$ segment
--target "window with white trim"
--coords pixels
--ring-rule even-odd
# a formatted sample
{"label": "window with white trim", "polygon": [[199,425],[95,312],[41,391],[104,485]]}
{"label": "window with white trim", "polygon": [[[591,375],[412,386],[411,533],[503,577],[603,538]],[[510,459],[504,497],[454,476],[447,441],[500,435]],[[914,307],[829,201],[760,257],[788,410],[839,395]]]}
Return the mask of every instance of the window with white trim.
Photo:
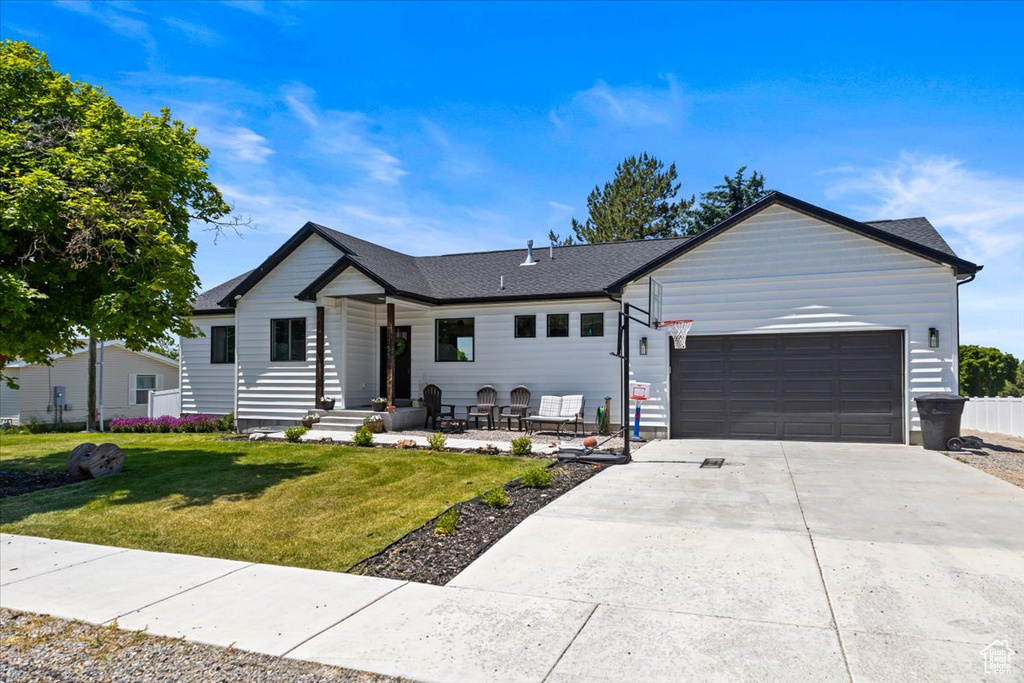
{"label": "window with white trim", "polygon": [[134,404],[139,405],[148,404],[148,392],[157,390],[157,375],[149,374],[135,374],[134,379],[135,397]]}

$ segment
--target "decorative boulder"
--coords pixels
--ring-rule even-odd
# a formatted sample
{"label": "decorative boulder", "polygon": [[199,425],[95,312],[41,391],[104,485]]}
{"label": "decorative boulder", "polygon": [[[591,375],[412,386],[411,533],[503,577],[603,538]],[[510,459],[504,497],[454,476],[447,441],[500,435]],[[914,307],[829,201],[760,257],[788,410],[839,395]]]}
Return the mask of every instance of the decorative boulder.
{"label": "decorative boulder", "polygon": [[265,440],[269,437],[266,433],[260,432],[255,432],[249,435],[249,441],[258,441]]}

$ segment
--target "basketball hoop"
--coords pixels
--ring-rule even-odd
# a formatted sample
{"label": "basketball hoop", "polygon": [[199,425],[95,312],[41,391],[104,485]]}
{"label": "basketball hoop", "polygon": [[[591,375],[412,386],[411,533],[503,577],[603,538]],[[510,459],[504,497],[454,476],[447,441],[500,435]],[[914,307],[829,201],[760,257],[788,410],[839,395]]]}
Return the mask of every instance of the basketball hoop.
{"label": "basketball hoop", "polygon": [[691,319],[681,319],[677,320],[668,320],[657,323],[659,328],[666,328],[673,340],[673,348],[682,349],[686,349],[686,339],[694,321]]}

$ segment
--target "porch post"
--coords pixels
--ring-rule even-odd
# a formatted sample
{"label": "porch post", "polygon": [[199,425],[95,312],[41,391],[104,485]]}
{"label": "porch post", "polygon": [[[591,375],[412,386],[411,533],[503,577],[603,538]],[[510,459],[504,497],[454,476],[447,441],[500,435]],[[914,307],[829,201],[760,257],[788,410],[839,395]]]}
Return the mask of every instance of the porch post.
{"label": "porch post", "polygon": [[322,306],[316,306],[316,354],[315,377],[315,407],[318,409],[322,408],[322,399],[324,392],[325,352],[325,308]]}
{"label": "porch post", "polygon": [[390,302],[386,304],[387,316],[387,382],[386,393],[389,408],[394,406],[395,355],[395,310],[394,303]]}

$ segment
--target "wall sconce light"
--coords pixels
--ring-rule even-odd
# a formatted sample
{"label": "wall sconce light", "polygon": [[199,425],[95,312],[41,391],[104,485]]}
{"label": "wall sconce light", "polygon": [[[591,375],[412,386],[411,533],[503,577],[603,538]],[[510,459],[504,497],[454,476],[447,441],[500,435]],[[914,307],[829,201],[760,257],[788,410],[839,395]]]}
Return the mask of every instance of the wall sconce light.
{"label": "wall sconce light", "polygon": [[929,328],[929,348],[938,348],[940,343],[939,333],[938,329],[933,327],[934,328]]}
{"label": "wall sconce light", "polygon": [[641,337],[639,344],[639,351],[640,355],[648,355],[648,337]]}

